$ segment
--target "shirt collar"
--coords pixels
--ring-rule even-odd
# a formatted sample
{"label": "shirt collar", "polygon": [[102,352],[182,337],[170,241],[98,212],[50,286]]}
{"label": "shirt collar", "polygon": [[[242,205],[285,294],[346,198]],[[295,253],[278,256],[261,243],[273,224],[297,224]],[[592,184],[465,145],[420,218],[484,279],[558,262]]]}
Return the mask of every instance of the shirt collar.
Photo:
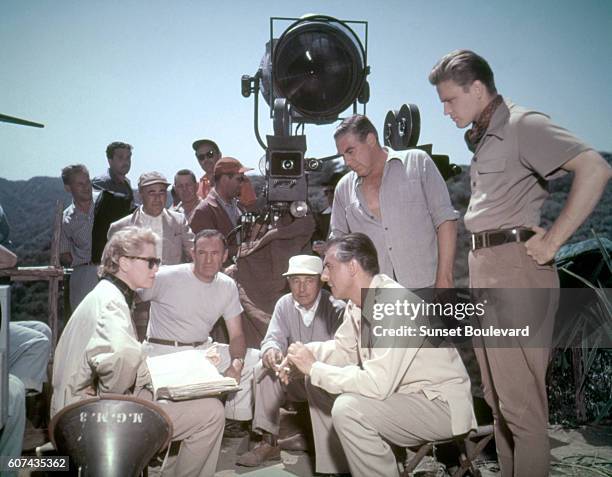
{"label": "shirt collar", "polygon": [[126,180],[122,180],[110,169],[112,168],[108,168],[108,174],[112,181],[113,182],[116,184],[120,184],[129,183],[129,181],[126,176],[125,179]]}
{"label": "shirt collar", "polygon": [[[394,160],[403,161],[403,159],[401,156],[401,152],[396,151],[386,146],[383,146],[383,150],[388,154],[385,160],[385,170],[388,163]],[[359,185],[363,182],[363,178],[358,176],[353,170],[353,174],[355,175],[354,182],[355,186]],[[383,178],[384,176],[386,171],[383,171]]]}
{"label": "shirt collar", "polygon": [[141,214],[147,219],[151,221],[160,220],[164,214],[166,210],[165,208],[161,210],[163,211],[157,216],[152,216],[148,214],[144,211],[144,206],[141,205],[140,210]]}
{"label": "shirt collar", "polygon": [[129,308],[131,308],[133,303],[135,292],[122,280],[114,275],[109,274],[102,276],[102,279],[107,280],[117,287],[124,297],[127,303]]}
{"label": "shirt collar", "polygon": [[507,101],[503,101],[496,109],[492,116],[487,130],[485,135],[494,135],[500,139],[504,139],[504,133],[503,129],[508,121],[510,114],[509,107],[512,104]]}
{"label": "shirt collar", "polygon": [[320,290],[316,299],[312,306],[308,309],[307,309],[301,305],[293,298],[293,302],[296,309],[302,313],[313,311],[316,311],[320,301],[322,295],[321,290]]}
{"label": "shirt collar", "polygon": [[77,205],[74,201],[73,199],[72,204],[72,206],[74,210],[78,213],[82,215],[92,215],[94,210],[95,202],[95,197],[92,197],[89,208],[87,212],[83,212]]}
{"label": "shirt collar", "polygon": [[212,189],[211,193],[212,192],[217,200],[220,204],[226,207],[236,207],[237,205],[237,198],[233,198],[230,202],[226,202],[215,189]]}

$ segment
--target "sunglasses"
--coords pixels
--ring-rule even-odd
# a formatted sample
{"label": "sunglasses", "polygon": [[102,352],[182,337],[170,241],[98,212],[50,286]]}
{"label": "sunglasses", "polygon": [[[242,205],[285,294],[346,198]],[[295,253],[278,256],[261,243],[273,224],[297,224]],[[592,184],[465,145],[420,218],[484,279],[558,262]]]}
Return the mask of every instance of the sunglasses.
{"label": "sunglasses", "polygon": [[155,266],[159,267],[161,263],[161,259],[156,257],[150,257],[130,256],[126,256],[126,258],[131,259],[142,260],[148,262],[148,268],[152,270]]}
{"label": "sunglasses", "polygon": [[198,160],[202,161],[206,159],[211,159],[215,157],[216,153],[215,151],[211,150],[210,150],[205,153],[197,155],[196,156]]}

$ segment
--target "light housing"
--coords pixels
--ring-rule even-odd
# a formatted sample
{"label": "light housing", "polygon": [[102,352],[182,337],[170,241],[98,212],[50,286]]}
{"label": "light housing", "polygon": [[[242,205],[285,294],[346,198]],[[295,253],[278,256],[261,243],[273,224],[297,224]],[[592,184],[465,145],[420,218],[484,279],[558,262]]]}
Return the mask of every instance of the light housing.
{"label": "light housing", "polygon": [[[340,114],[358,101],[364,104],[370,98],[366,80],[369,69],[367,65],[367,22],[350,22],[323,15],[305,15],[287,27],[278,40],[272,38],[273,32],[271,27],[271,39],[261,64],[262,70],[262,92],[266,101],[272,106],[277,99],[284,98],[289,106],[291,116],[294,122],[322,124],[332,123],[337,120]],[[357,23],[365,25],[365,49],[359,37],[348,24]],[[271,21],[284,19],[273,17]]]}

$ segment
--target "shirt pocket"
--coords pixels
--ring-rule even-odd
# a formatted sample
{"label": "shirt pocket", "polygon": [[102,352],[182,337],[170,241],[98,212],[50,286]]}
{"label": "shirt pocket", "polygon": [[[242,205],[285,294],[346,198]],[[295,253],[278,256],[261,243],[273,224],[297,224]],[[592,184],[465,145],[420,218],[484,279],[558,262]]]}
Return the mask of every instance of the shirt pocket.
{"label": "shirt pocket", "polygon": [[410,179],[401,185],[396,191],[392,191],[394,197],[392,201],[401,204],[424,204],[425,200],[423,188],[419,179]]}
{"label": "shirt pocket", "polygon": [[472,191],[472,196],[478,197],[482,194],[492,200],[496,200],[501,197],[506,193],[506,188],[508,184],[508,177],[506,173],[507,165],[507,157],[495,157],[472,164],[476,171],[476,175],[472,177],[472,181],[471,185]]}
{"label": "shirt pocket", "polygon": [[480,162],[476,162],[475,167],[479,175],[480,174],[495,174],[502,173],[506,170],[507,157],[499,157],[485,160],[481,160]]}

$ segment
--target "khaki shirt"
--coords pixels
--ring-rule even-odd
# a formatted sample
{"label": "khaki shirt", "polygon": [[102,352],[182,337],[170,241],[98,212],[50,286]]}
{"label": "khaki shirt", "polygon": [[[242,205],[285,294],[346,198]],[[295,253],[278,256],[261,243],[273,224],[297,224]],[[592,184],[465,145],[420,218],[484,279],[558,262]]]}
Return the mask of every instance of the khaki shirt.
{"label": "khaki shirt", "polygon": [[[332,394],[353,393],[376,399],[383,400],[396,393],[405,394],[422,392],[429,400],[438,398],[448,403],[450,410],[453,435],[459,435],[477,427],[473,410],[469,376],[456,348],[409,348],[403,347],[381,348],[362,348],[360,336],[361,308],[349,301],[344,316],[344,320],[331,341],[310,343],[306,345],[314,354],[318,361],[313,364],[310,376],[311,382]],[[402,288],[399,284],[382,273],[373,278],[369,288]],[[417,296],[406,290],[407,297],[419,301]],[[358,353],[361,357],[362,367],[359,366]]]}
{"label": "khaki shirt", "polygon": [[579,154],[591,148],[579,140],[566,130],[553,124],[548,116],[538,112],[528,110],[507,102],[501,104],[492,116],[489,127],[479,144],[472,159],[470,172],[471,198],[464,220],[467,229],[472,233],[517,227],[530,227],[540,225],[540,210],[548,194],[546,181],[559,177],[565,173],[561,168],[565,163]]}

